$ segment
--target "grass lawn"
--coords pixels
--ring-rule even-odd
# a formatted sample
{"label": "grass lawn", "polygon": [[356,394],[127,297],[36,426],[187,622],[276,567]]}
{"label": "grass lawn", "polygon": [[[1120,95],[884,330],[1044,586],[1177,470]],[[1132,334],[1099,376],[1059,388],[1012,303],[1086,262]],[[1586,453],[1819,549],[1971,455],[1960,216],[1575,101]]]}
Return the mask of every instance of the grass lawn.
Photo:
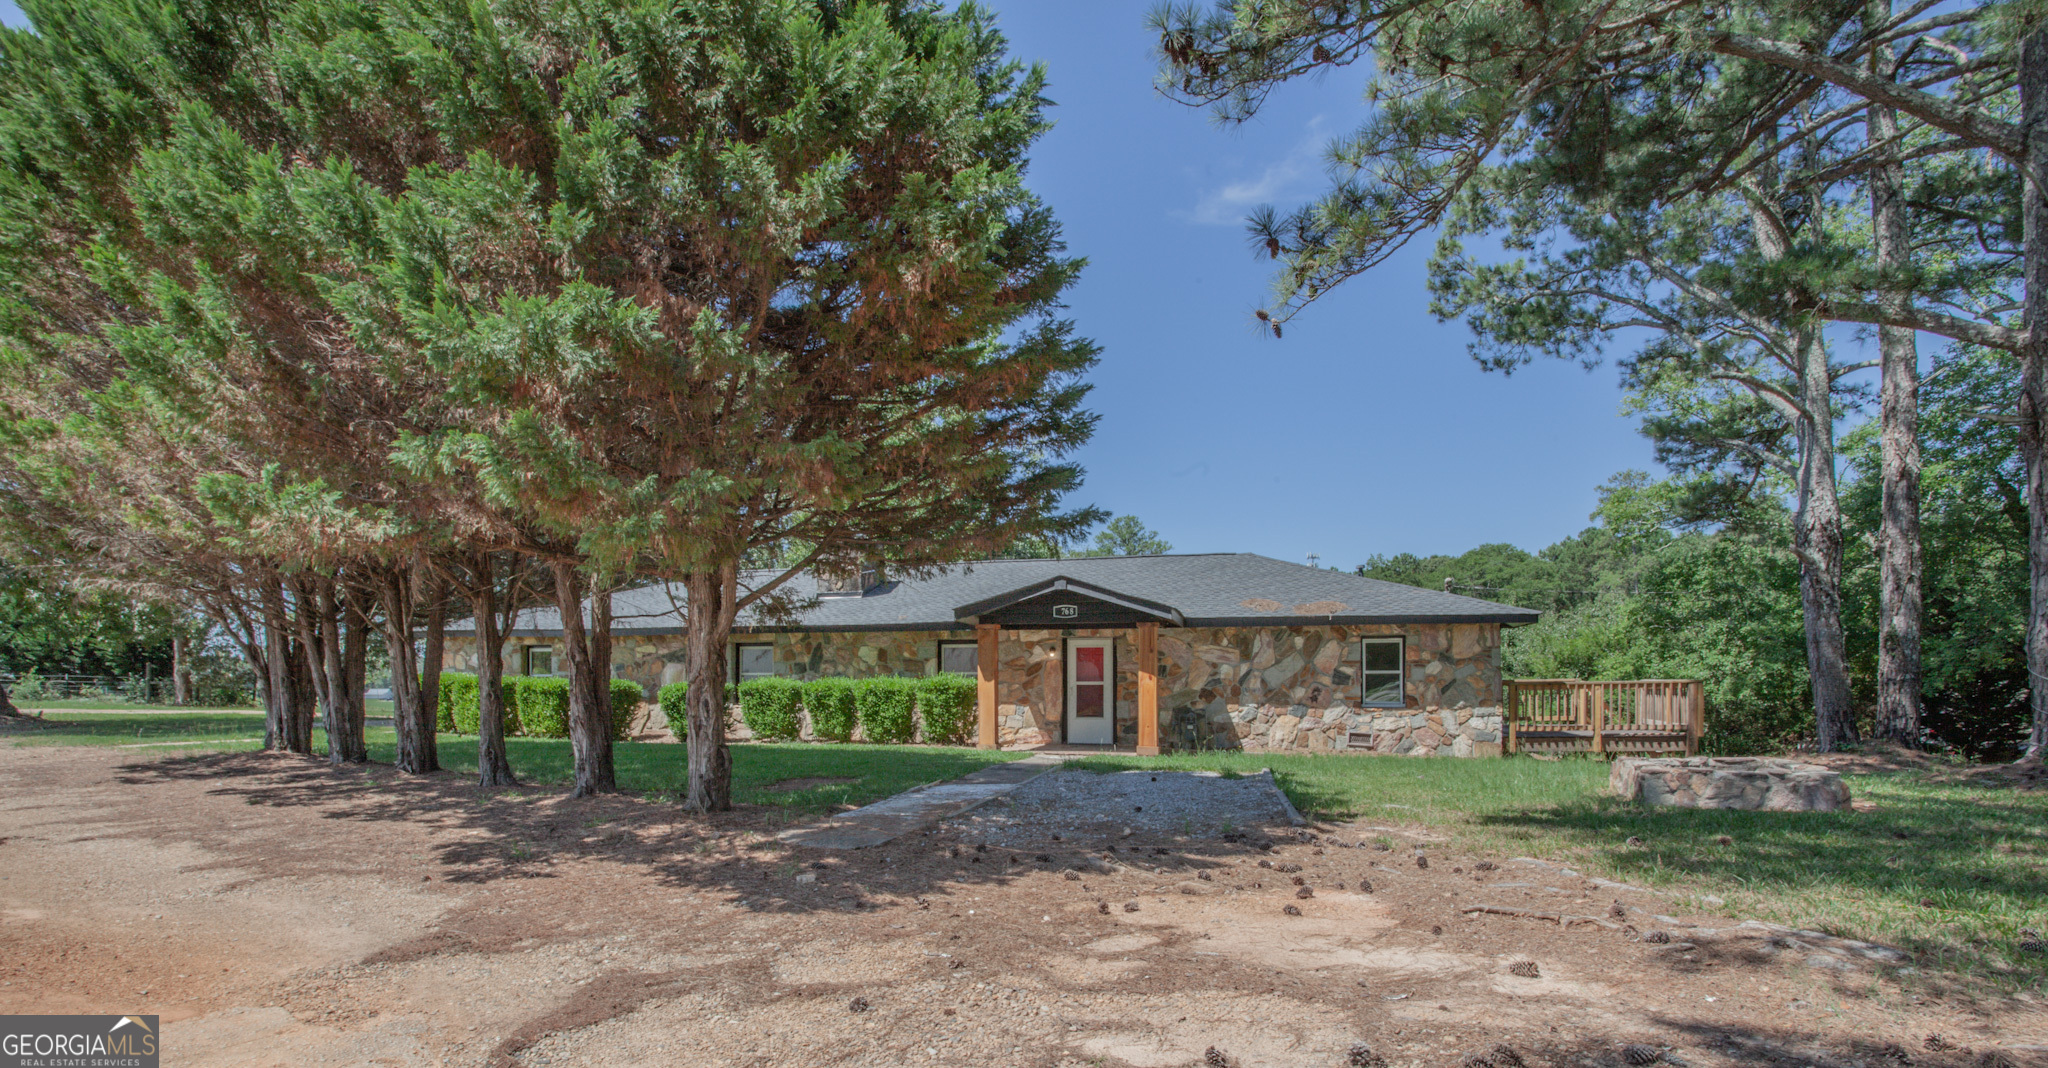
{"label": "grass lawn", "polygon": [[1159,758],[1093,757],[1078,765],[1095,770],[1167,767],[1247,772],[1266,767],[1308,817],[1422,825],[1451,836],[1457,850],[1561,860],[1583,872],[1681,894],[1713,896],[1704,906],[1738,917],[1780,922],[1908,948],[1930,967],[1981,975],[2006,988],[2048,989],[2048,954],[2020,950],[2021,928],[2048,932],[2048,791],[1966,784],[1951,768],[1845,776],[1857,801],[1875,803],[1871,811],[1788,813],[1646,808],[1606,795],[1607,764],[1590,759],[1418,760],[1372,757],[1216,753]]}
{"label": "grass lawn", "polygon": [[159,711],[174,712],[196,707],[213,710],[246,708],[251,711],[258,711],[257,706],[221,705],[191,706],[129,702],[116,697],[45,698],[23,699],[17,695],[12,698],[13,704],[24,710],[47,709],[115,711]]}
{"label": "grass lawn", "polygon": [[[990,764],[1020,759],[1028,754],[926,746],[763,744],[733,745],[734,798],[739,803],[777,807],[789,818],[861,805],[922,784],[953,779]],[[74,711],[50,713],[43,728],[0,734],[0,744],[163,747],[189,751],[260,749],[264,725],[261,713],[121,713]],[[673,743],[625,743],[614,746],[615,770],[621,787],[629,792],[674,797],[686,779],[685,748]],[[567,782],[571,777],[572,755],[566,739],[508,738],[508,757],[521,781],[540,785]],[[437,751],[444,768],[464,772],[476,766],[476,737],[440,734]],[[395,731],[376,727],[365,732],[372,761],[388,763],[395,759]],[[846,780],[804,784],[802,789],[773,788],[795,780]],[[325,734],[315,729],[314,751],[325,752]]]}
{"label": "grass lawn", "polygon": [[263,739],[264,718],[261,712],[165,712],[61,711],[48,714],[39,728],[13,729],[0,734],[0,743],[19,746],[60,745],[112,746],[176,744],[183,748],[258,749]]}

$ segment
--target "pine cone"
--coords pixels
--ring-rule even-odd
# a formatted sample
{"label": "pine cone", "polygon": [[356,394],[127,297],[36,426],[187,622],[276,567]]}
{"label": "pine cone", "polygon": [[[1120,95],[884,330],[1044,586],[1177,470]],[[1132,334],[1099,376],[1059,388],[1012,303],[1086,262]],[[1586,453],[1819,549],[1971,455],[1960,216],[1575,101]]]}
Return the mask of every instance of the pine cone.
{"label": "pine cone", "polygon": [[1313,890],[1309,887],[1304,885],[1297,890],[1295,896],[1297,899],[1304,900],[1314,898]]}
{"label": "pine cone", "polygon": [[1497,870],[1497,865],[1489,861],[1481,861],[1474,865],[1474,872],[1485,872]]}
{"label": "pine cone", "polygon": [[1292,877],[1290,881],[1292,885],[1298,886],[1302,886],[1306,885],[1304,877],[1297,875]]}
{"label": "pine cone", "polygon": [[1283,912],[1287,915],[1294,916],[1298,916],[1302,915],[1301,910],[1296,906],[1292,905],[1288,905],[1283,908]]}
{"label": "pine cone", "polygon": [[1358,885],[1359,891],[1365,893],[1373,893],[1373,887],[1369,880],[1361,878]]}
{"label": "pine cone", "polygon": [[1126,902],[1123,906],[1123,912],[1132,913],[1139,911],[1140,907],[1137,901],[1134,900]]}
{"label": "pine cone", "polygon": [[1496,1044],[1489,1053],[1488,1058],[1493,1068],[1525,1068],[1525,1062],[1517,1052],[1505,1044]]}
{"label": "pine cone", "polygon": [[849,1002],[848,1007],[849,1011],[856,1013],[862,1013],[868,1011],[870,1006],[867,1000],[863,997],[855,997]]}
{"label": "pine cone", "polygon": [[1206,1049],[1204,1056],[1204,1063],[1211,1068],[1229,1068],[1230,1061],[1227,1055],[1212,1045]]}
{"label": "pine cone", "polygon": [[1512,963],[1509,968],[1510,973],[1519,977],[1534,978],[1540,977],[1540,970],[1538,964],[1532,960],[1523,960]]}
{"label": "pine cone", "polygon": [[1350,1047],[1347,1054],[1347,1068],[1385,1068],[1387,1063],[1385,1058],[1375,1052],[1365,1042],[1357,1042]]}
{"label": "pine cone", "polygon": [[1429,866],[1427,857],[1421,854],[1417,854],[1416,858],[1416,864],[1419,869],[1427,869]]}
{"label": "pine cone", "polygon": [[1622,903],[1617,900],[1611,904],[1609,911],[1610,918],[1618,919],[1626,918],[1627,913],[1627,909]]}
{"label": "pine cone", "polygon": [[1099,914],[1104,915],[1109,915],[1111,911],[1107,903],[1099,900],[1097,904]]}
{"label": "pine cone", "polygon": [[1660,1051],[1654,1047],[1642,1044],[1631,1044],[1624,1047],[1623,1056],[1627,1064],[1641,1068],[1653,1063],[1660,1059],[1661,1055]]}
{"label": "pine cone", "polygon": [[1080,881],[1081,877],[1079,873],[1071,870],[1064,873],[1065,880],[1070,881]]}
{"label": "pine cone", "polygon": [[1641,937],[1643,942],[1655,944],[1668,944],[1671,940],[1670,935],[1662,930],[1653,930],[1646,933]]}

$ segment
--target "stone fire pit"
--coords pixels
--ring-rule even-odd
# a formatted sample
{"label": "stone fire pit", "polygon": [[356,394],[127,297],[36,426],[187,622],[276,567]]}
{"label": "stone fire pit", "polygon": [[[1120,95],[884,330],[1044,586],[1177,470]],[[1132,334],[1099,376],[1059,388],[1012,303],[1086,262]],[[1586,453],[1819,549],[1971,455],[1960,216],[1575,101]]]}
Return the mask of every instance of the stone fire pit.
{"label": "stone fire pit", "polygon": [[1837,773],[1822,766],[1781,759],[1745,757],[1713,758],[1624,758],[1615,760],[1610,770],[1610,786],[1617,795],[1654,806],[1784,811],[1832,811],[1849,806],[1850,792]]}

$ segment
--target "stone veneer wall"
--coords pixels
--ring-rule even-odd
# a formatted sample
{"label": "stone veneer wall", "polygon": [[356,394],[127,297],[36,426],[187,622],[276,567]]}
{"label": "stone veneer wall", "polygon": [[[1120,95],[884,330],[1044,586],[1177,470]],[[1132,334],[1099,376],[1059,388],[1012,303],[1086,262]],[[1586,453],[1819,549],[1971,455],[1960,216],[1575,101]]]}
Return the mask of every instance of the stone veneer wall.
{"label": "stone veneer wall", "polygon": [[[1175,748],[1238,748],[1261,751],[1344,751],[1353,731],[1372,734],[1372,751],[1400,755],[1491,756],[1501,753],[1499,627],[1492,623],[1160,629],[1160,742]],[[1026,747],[1059,741],[1064,697],[1062,638],[1114,638],[1118,744],[1135,745],[1137,684],[1135,634],[1127,629],[1005,630],[999,645],[998,725],[1000,745]],[[973,631],[795,632],[738,636],[738,640],[773,643],[778,672],[803,680],[824,676],[924,675],[937,671],[939,642],[972,640]],[[1360,708],[1359,638],[1396,635],[1407,637],[1407,692],[1405,708]],[[683,675],[682,635],[620,635],[614,638],[613,674],[655,690]],[[445,664],[450,670],[475,670],[473,640],[450,636]],[[521,649],[544,641],[517,638],[506,646],[506,670],[518,670]]]}

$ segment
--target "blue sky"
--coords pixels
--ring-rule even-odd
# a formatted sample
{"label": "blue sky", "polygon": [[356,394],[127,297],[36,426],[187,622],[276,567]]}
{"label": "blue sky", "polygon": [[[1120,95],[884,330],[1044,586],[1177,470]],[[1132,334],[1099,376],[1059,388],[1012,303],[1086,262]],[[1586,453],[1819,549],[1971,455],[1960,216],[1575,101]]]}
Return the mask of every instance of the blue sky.
{"label": "blue sky", "polygon": [[[1498,540],[1535,550],[1586,526],[1598,484],[1621,468],[1652,468],[1649,445],[1617,411],[1620,397],[1612,370],[1539,363],[1508,378],[1480,371],[1466,353],[1467,330],[1429,316],[1423,266],[1429,245],[1420,242],[1294,320],[1281,342],[1257,332],[1251,314],[1267,292],[1267,262],[1252,256],[1240,220],[1259,203],[1291,204],[1320,188],[1323,141],[1356,122],[1361,107],[1356,76],[1288,87],[1252,125],[1229,128],[1155,93],[1145,3],[1095,0],[992,0],[1017,57],[1047,64],[1057,125],[1035,150],[1029,182],[1062,219],[1071,249],[1091,262],[1069,300],[1080,331],[1104,347],[1090,406],[1103,415],[1095,439],[1077,456],[1089,474],[1079,501],[1138,515],[1182,551],[1246,551],[1349,568],[1374,553],[1455,552]],[[23,24],[14,4],[0,0],[0,22]]]}

